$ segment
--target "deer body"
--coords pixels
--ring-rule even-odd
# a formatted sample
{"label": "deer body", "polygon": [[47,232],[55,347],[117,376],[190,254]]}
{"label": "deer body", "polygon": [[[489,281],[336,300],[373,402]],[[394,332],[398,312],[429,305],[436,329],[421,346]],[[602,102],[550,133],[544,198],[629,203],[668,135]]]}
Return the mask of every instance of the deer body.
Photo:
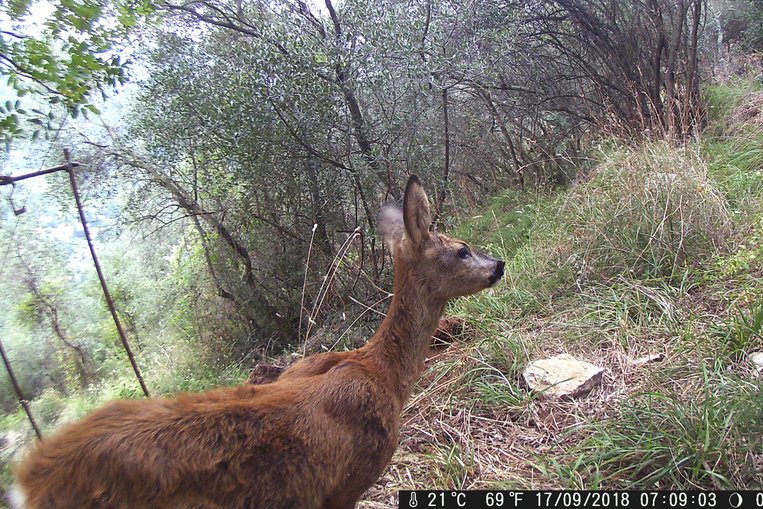
{"label": "deer body", "polygon": [[492,285],[503,275],[503,263],[472,251],[476,261],[461,257],[468,246],[459,241],[429,232],[430,219],[427,199],[417,179],[412,177],[405,192],[405,212],[384,210],[379,223],[395,259],[394,294],[388,314],[373,337],[362,348],[347,352],[330,352],[309,357],[289,368],[272,384],[241,386],[167,398],[111,402],[41,442],[15,471],[24,505],[28,509],[196,509],[251,509],[258,508],[351,509],[362,494],[382,474],[398,444],[400,413],[422,371],[431,339],[448,298],[474,292]]}

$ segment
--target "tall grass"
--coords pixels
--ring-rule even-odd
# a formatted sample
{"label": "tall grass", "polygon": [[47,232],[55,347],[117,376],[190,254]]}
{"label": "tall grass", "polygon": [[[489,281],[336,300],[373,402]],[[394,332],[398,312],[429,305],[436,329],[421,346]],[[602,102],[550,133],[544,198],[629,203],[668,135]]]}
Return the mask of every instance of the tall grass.
{"label": "tall grass", "polygon": [[732,206],[734,213],[745,215],[739,219],[743,222],[760,213],[760,199],[763,195],[763,93],[759,84],[749,81],[741,81],[728,86],[718,86],[710,87],[707,92],[708,108],[713,122],[702,138],[701,149],[708,162],[709,171]]}
{"label": "tall grass", "polygon": [[587,180],[569,192],[536,196],[531,199],[496,200],[485,212],[462,227],[467,232],[478,219],[481,231],[488,225],[494,229],[487,239],[495,254],[507,258],[506,271],[503,284],[496,294],[482,294],[472,297],[460,310],[472,316],[487,307],[501,306],[499,316],[520,316],[554,309],[555,302],[597,282],[608,284],[616,280],[652,281],[658,288],[664,280],[677,287],[685,285],[688,271],[722,253],[732,228],[726,200],[708,174],[706,164],[696,152],[653,141],[638,147],[609,147],[600,154],[600,164],[592,170]]}
{"label": "tall grass", "polygon": [[635,148],[625,147],[606,155],[588,182],[572,192],[562,211],[562,217],[568,218],[570,250],[569,263],[575,266],[578,280],[605,280],[622,275],[639,279],[667,279],[679,284],[687,268],[708,259],[721,250],[730,232],[731,223],[725,199],[708,177],[706,165],[698,155],[689,149],[678,148],[665,143],[653,142]]}
{"label": "tall grass", "polygon": [[760,486],[760,472],[751,469],[747,461],[748,456],[763,454],[760,437],[763,427],[760,420],[763,410],[762,386],[758,383],[734,380],[704,371],[698,391],[661,389],[632,396],[620,406],[619,414],[604,422],[592,422],[581,426],[591,435],[576,446],[571,455],[576,459],[569,462],[567,468],[557,468],[557,474],[570,480],[582,480],[582,487],[601,486],[625,489],[695,489],[699,487],[721,489]]}

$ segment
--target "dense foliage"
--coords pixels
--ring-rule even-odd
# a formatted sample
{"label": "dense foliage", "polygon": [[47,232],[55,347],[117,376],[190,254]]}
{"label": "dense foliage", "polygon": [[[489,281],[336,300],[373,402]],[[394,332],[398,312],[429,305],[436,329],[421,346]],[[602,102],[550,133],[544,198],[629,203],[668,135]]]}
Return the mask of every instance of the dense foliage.
{"label": "dense foliage", "polygon": [[[153,211],[138,207],[139,218],[152,215],[165,222],[192,215],[216,293],[234,304],[258,334],[285,342],[301,328],[299,306],[307,252],[315,245],[312,267],[320,275],[330,270],[348,235],[357,228],[372,233],[378,203],[398,198],[406,173],[416,172],[436,187],[435,204],[441,224],[462,207],[452,196],[471,201],[505,186],[538,187],[571,182],[589,129],[599,126],[629,134],[651,129],[678,137],[690,134],[700,123],[698,33],[704,2],[648,2],[627,7],[617,2],[468,3],[448,2],[326,2],[318,8],[301,2],[284,1],[263,5],[207,1],[190,4],[160,4],[168,14],[162,27],[151,32],[142,54],[147,76],[128,129],[116,134],[109,151],[97,154],[105,167],[141,181],[141,193],[148,185],[161,192]],[[350,288],[369,296],[385,270],[382,252],[371,234],[353,243],[329,295],[329,302],[343,299]],[[318,298],[319,289],[308,286],[308,303]],[[678,87],[676,75],[688,80]]]}

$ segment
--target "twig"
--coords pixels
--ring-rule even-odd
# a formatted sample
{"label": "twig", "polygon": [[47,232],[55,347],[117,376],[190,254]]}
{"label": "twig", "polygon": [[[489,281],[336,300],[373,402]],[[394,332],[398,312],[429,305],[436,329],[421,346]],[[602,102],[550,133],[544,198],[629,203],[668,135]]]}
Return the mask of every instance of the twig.
{"label": "twig", "polygon": [[340,248],[333,260],[329,268],[316,298],[316,302],[308,319],[308,325],[305,338],[306,343],[311,330],[317,316],[322,306],[332,281],[339,267],[341,260],[346,254],[351,244],[352,240],[360,236],[361,227],[357,227]]}
{"label": "twig", "polygon": [[[300,314],[298,328],[298,341],[301,341],[301,333],[303,317],[305,294],[310,260],[314,239],[318,224],[316,222],[313,226],[305,266],[305,270],[303,279],[303,283],[300,306]],[[307,333],[306,335],[303,350],[303,358],[306,354],[307,342]]]}

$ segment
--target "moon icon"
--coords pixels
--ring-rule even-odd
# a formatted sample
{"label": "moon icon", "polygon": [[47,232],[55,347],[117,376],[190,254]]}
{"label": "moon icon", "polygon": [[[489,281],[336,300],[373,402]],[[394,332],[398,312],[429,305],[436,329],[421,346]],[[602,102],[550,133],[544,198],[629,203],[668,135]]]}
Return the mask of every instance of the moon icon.
{"label": "moon icon", "polygon": [[737,509],[743,504],[743,499],[741,495],[737,492],[733,492],[729,497],[729,503],[732,508]]}

